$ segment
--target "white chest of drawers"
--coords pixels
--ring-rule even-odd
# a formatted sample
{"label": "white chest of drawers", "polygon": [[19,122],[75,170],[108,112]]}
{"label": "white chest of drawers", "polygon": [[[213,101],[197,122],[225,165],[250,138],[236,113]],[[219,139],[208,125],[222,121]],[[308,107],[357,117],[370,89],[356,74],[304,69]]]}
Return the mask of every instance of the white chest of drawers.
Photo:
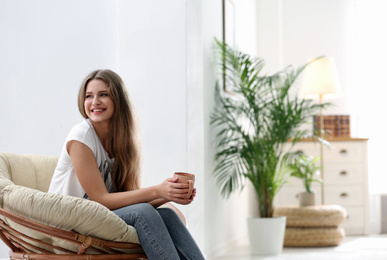
{"label": "white chest of drawers", "polygon": [[[324,195],[324,204],[329,205],[340,205],[347,209],[348,214],[348,218],[342,225],[348,235],[369,234],[369,214],[368,177],[367,139],[342,138],[330,140],[330,147],[324,146],[323,151]],[[276,197],[275,202],[276,206],[298,205],[298,193],[305,190],[300,179],[290,178],[288,183],[284,185]],[[303,141],[296,144],[293,151],[301,151],[308,155],[315,156],[320,156],[320,143],[311,141]],[[312,189],[316,194],[316,204],[321,204],[321,185],[317,183],[313,183]]]}

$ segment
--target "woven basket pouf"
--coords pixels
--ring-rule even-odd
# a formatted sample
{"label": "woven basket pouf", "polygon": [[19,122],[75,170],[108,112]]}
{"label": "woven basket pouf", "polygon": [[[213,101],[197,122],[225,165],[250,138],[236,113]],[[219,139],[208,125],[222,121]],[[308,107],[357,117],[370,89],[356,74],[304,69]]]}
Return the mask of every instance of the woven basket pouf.
{"label": "woven basket pouf", "polygon": [[313,228],[309,227],[287,227],[285,231],[285,235],[284,244],[285,247],[318,247],[335,246],[339,245],[345,236],[344,229],[340,227],[317,227]]}
{"label": "woven basket pouf", "polygon": [[301,207],[293,206],[279,207],[275,208],[273,216],[287,216],[287,221],[286,226],[289,227],[335,227],[341,224],[345,220],[347,216],[347,212],[342,206],[336,205],[321,205],[317,206],[313,206]]}
{"label": "woven basket pouf", "polygon": [[347,212],[343,207],[338,205],[321,205],[317,206],[311,206],[303,207],[293,206],[279,207],[274,210],[274,216],[286,216],[287,220],[285,233],[284,246],[289,247],[313,247],[336,246],[342,241],[345,236],[344,228],[338,227],[346,218]]}

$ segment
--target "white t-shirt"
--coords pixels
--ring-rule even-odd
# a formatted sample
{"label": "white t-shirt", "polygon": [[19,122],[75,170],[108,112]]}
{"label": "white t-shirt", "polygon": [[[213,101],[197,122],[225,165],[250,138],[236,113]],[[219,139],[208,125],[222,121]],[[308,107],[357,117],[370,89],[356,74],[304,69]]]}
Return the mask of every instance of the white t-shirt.
{"label": "white t-shirt", "polygon": [[78,180],[73,166],[71,158],[69,155],[66,147],[68,142],[74,140],[81,142],[91,149],[96,159],[96,161],[108,191],[110,192],[114,192],[111,182],[110,169],[113,167],[114,159],[109,158],[108,154],[103,147],[102,144],[95,131],[92,124],[89,119],[85,119],[80,123],[73,127],[67,137],[64,145],[56,168],[52,178],[48,192],[84,198],[88,198],[88,197]]}

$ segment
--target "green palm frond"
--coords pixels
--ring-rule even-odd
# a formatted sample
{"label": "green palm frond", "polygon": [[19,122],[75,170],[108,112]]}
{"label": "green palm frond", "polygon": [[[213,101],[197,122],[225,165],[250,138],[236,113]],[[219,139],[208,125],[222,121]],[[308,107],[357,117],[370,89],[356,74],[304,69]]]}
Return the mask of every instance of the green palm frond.
{"label": "green palm frond", "polygon": [[288,67],[283,71],[270,75],[261,75],[265,64],[263,60],[236,50],[216,40],[220,63],[229,91],[217,90],[217,105],[211,117],[211,125],[215,128],[217,152],[215,157],[217,164],[214,174],[223,196],[227,198],[234,192],[244,188],[246,178],[253,184],[259,201],[260,213],[262,217],[271,217],[273,210],[273,199],[285,182],[287,177],[290,173],[287,164],[287,152],[283,147],[288,140],[293,138],[293,144],[306,135],[308,131],[298,129],[301,125],[309,121],[312,116],[318,113],[319,109],[328,104],[319,105],[291,94],[291,89],[306,65],[296,69]]}

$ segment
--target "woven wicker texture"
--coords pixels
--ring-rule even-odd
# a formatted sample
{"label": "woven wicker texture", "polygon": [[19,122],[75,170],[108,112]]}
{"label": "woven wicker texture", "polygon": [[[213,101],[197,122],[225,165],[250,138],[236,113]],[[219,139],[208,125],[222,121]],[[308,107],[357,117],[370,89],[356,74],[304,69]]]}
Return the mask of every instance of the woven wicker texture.
{"label": "woven wicker texture", "polygon": [[340,227],[330,227],[310,228],[306,228],[299,227],[295,228],[286,228],[284,242],[284,246],[289,247],[315,247],[336,246],[340,244],[345,235],[344,229]]}
{"label": "woven wicker texture", "polygon": [[274,216],[287,216],[287,227],[335,227],[339,225],[346,219],[347,213],[345,209],[341,206],[337,205],[320,205],[318,206],[298,207],[294,206],[280,207],[275,208],[274,212]]}

